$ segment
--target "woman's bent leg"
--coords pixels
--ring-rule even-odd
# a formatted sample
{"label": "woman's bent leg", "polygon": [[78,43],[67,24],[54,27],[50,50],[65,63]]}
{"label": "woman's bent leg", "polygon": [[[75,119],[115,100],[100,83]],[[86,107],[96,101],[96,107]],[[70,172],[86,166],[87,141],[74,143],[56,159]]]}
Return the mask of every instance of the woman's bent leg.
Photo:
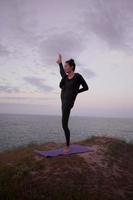
{"label": "woman's bent leg", "polygon": [[65,133],[66,141],[66,145],[69,146],[70,144],[70,131],[68,127],[68,122],[70,114],[71,108],[71,107],[66,105],[62,105],[62,127]]}

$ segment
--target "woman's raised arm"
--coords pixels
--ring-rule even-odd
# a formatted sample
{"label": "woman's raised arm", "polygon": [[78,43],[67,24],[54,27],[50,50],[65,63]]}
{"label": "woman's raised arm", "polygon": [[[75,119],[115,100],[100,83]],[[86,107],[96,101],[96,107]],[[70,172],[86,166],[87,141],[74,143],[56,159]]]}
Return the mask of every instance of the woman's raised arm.
{"label": "woman's raised arm", "polygon": [[66,74],[64,70],[64,68],[62,62],[62,57],[60,53],[58,59],[56,62],[58,64],[59,64],[60,69],[60,73],[63,78]]}

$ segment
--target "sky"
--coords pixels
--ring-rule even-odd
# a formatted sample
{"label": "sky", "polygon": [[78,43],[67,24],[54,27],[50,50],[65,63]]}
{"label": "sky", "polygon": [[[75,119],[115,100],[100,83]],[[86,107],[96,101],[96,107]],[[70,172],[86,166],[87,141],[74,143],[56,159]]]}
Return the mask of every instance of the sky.
{"label": "sky", "polygon": [[71,115],[82,116],[113,117],[119,117],[128,118],[133,117],[133,25],[133,1],[131,0],[38,0],[0,0],[0,113],[13,113],[36,114],[61,115],[61,104],[59,83],[61,79],[59,71],[59,67],[56,61],[60,52],[62,54],[63,62],[71,58],[75,59],[76,67],[75,72],[80,73],[84,78],[89,86],[89,90],[78,94],[74,106],[71,111]]}

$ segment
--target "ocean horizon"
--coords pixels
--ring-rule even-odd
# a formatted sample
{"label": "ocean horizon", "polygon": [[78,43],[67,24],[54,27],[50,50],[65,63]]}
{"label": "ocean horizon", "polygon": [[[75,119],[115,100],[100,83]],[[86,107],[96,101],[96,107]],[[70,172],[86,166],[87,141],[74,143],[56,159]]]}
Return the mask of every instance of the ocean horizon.
{"label": "ocean horizon", "polygon": [[[50,142],[54,142],[58,143],[61,142],[65,143],[65,137],[64,132],[62,128],[61,121],[61,115],[54,115],[32,114],[18,114],[0,113],[0,151],[11,149],[15,147],[23,146],[27,145],[31,143],[38,143],[38,144]],[[72,143],[82,140],[84,140],[89,137],[94,136],[100,136],[113,137],[117,138],[122,139],[128,142],[133,142],[133,118],[106,117],[84,116],[76,116],[70,115],[69,122],[69,126],[71,137],[70,139]]]}

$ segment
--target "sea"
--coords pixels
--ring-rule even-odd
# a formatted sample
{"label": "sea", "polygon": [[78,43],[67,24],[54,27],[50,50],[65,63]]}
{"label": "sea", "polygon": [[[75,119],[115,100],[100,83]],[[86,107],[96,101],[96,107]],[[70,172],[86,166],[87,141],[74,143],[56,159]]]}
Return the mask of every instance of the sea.
{"label": "sea", "polygon": [[[24,146],[35,143],[40,144],[49,142],[53,142],[58,143],[60,142],[65,144],[65,135],[61,123],[61,116],[44,115],[16,114],[0,114],[0,151],[12,149],[17,147]],[[75,116],[70,116],[68,124],[69,126],[71,137],[71,143],[78,142],[76,141],[84,140],[92,136],[104,136],[113,137],[117,138],[122,139],[128,142],[133,142],[133,119],[127,118],[111,118],[97,117]]]}

